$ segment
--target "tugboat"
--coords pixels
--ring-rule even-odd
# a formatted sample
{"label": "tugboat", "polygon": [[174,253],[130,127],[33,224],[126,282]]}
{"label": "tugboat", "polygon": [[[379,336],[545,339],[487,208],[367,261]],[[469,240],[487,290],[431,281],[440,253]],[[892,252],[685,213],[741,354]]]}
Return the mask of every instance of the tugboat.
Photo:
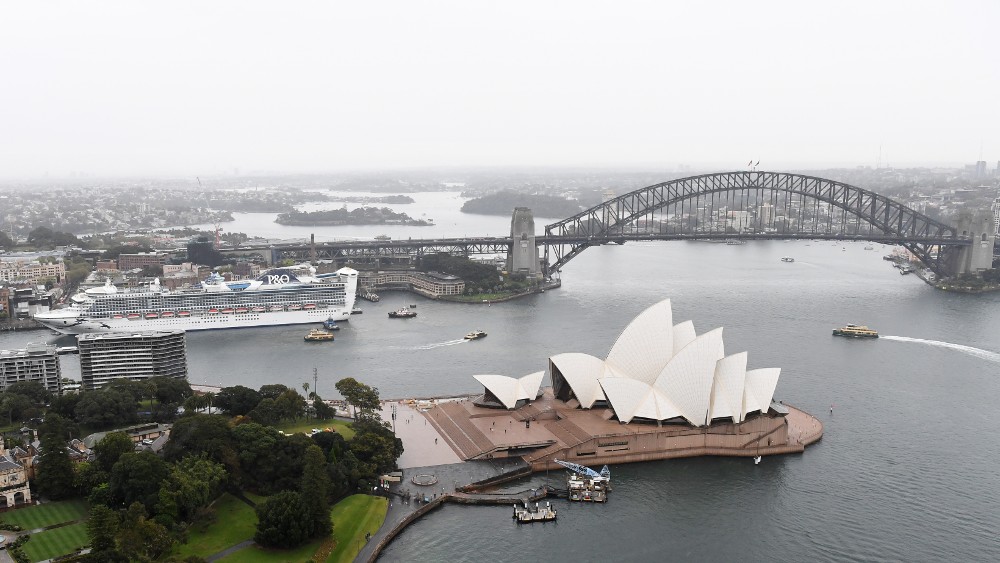
{"label": "tugboat", "polygon": [[463,337],[467,340],[471,340],[480,339],[486,337],[488,334],[481,330],[474,330]]}
{"label": "tugboat", "polygon": [[332,317],[327,317],[329,318],[322,323],[323,328],[328,331],[335,331],[340,330],[340,327]]}
{"label": "tugboat", "polygon": [[417,316],[417,313],[413,311],[406,307],[404,307],[397,310],[388,313],[389,318],[412,318]]}
{"label": "tugboat", "polygon": [[835,336],[839,336],[861,338],[879,338],[877,331],[866,326],[849,324],[844,327],[838,329],[834,329],[832,334]]}
{"label": "tugboat", "polygon": [[335,336],[330,332],[320,329],[312,329],[303,339],[308,342],[312,342],[333,341]]}

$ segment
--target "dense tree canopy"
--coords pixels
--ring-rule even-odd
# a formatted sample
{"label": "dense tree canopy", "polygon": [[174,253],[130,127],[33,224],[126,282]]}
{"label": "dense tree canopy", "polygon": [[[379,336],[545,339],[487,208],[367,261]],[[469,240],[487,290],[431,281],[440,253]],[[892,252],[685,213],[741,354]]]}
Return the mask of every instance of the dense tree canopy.
{"label": "dense tree canopy", "polygon": [[503,190],[498,192],[466,201],[461,208],[462,213],[469,213],[511,216],[515,207],[528,207],[532,209],[534,215],[540,217],[569,217],[579,212],[581,207],[577,200],[571,200],[560,197],[541,194],[531,194],[507,190]]}
{"label": "dense tree canopy", "polygon": [[425,256],[418,262],[418,268],[422,271],[434,271],[454,275],[465,281],[468,288],[484,290],[495,286],[500,283],[499,273],[494,266],[473,261],[467,258],[446,253],[438,253]]}
{"label": "dense tree canopy", "polygon": [[302,503],[300,494],[295,491],[284,491],[271,496],[258,504],[256,510],[258,518],[257,530],[253,540],[262,546],[278,548],[286,548],[298,546],[310,537],[313,526],[305,516],[306,510]]}
{"label": "dense tree canopy", "polygon": [[258,405],[262,398],[261,394],[257,391],[241,385],[223,388],[216,394],[214,406],[233,416],[246,415]]}
{"label": "dense tree canopy", "polygon": [[148,511],[154,508],[158,500],[158,494],[161,483],[167,476],[169,469],[168,464],[155,454],[148,452],[130,452],[122,455],[112,468],[109,483],[109,490],[112,507],[129,506],[136,502],[142,503]]}
{"label": "dense tree canopy", "polygon": [[345,378],[338,381],[335,386],[337,390],[351,406],[358,410],[365,411],[376,411],[380,409],[380,401],[377,389],[363,384],[352,378]]}
{"label": "dense tree canopy", "polygon": [[106,435],[92,448],[96,456],[96,461],[101,469],[110,473],[115,463],[126,453],[134,452],[135,448],[135,442],[125,432],[113,432]]}
{"label": "dense tree canopy", "polygon": [[17,381],[7,386],[5,393],[12,394],[18,394],[27,397],[37,404],[47,404],[52,398],[52,393],[47,390],[40,382],[34,381]]}
{"label": "dense tree canopy", "polygon": [[169,516],[172,522],[191,521],[194,517],[197,510],[206,506],[219,495],[221,485],[226,479],[227,475],[224,467],[203,456],[187,456],[180,462],[170,466],[169,474],[160,487],[157,508],[158,515]]}
{"label": "dense tree canopy", "polygon": [[134,423],[138,420],[137,409],[138,403],[132,394],[114,387],[82,393],[74,408],[74,419],[80,424],[97,428],[112,428]]}
{"label": "dense tree canopy", "polygon": [[37,249],[52,249],[56,246],[65,246],[72,245],[83,246],[83,243],[75,236],[69,233],[55,231],[47,227],[42,226],[36,228],[29,232],[27,239],[29,244]]}
{"label": "dense tree canopy", "polygon": [[39,494],[51,500],[58,500],[68,498],[75,494],[75,475],[73,465],[66,448],[67,437],[72,434],[70,429],[71,423],[58,415],[52,414],[47,417],[45,422],[40,429],[41,452],[37,464],[35,482]]}
{"label": "dense tree canopy", "polygon": [[180,419],[173,425],[169,439],[163,450],[164,456],[168,461],[180,461],[184,456],[205,454],[211,459],[226,466],[229,471],[239,471],[239,460],[228,418],[220,415],[194,414]]}

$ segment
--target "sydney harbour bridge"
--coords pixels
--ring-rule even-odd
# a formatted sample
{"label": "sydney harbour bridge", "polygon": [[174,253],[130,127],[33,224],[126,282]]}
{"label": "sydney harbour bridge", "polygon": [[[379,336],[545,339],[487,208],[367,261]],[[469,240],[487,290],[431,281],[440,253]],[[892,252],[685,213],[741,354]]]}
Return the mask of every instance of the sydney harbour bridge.
{"label": "sydney harbour bridge", "polygon": [[247,246],[223,252],[227,254],[260,255],[274,263],[284,259],[349,261],[394,260],[441,252],[462,255],[508,255],[531,244],[537,249],[539,274],[547,278],[559,272],[567,262],[592,246],[650,240],[779,239],[861,240],[903,246],[940,278],[991,267],[995,229],[991,213],[980,212],[961,217],[956,225],[950,225],[923,214],[885,196],[833,180],[797,174],[760,171],[740,171],[698,175],[668,181],[629,192],[545,227],[545,234],[537,236],[532,232],[512,232],[510,237],[471,237],[439,239],[309,242],[257,247]]}

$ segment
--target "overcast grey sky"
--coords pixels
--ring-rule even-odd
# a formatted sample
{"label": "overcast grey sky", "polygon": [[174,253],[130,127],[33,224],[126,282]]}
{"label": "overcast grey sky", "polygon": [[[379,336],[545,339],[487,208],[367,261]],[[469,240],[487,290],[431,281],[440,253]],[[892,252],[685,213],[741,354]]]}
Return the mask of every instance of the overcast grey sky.
{"label": "overcast grey sky", "polygon": [[277,2],[211,0],[191,2],[5,2],[0,9],[0,176],[167,174],[212,174],[260,171],[310,172],[426,166],[674,166],[738,168],[753,157],[763,168],[875,164],[882,145],[882,162],[900,166],[963,163],[1000,160],[1000,1],[676,2]]}

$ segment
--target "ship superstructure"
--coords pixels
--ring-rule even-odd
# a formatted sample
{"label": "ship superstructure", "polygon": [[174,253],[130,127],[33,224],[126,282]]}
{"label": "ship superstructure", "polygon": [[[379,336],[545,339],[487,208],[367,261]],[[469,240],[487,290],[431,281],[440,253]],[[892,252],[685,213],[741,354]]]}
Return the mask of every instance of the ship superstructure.
{"label": "ship superstructure", "polygon": [[109,282],[105,286],[91,289],[73,296],[71,306],[34,316],[37,321],[61,333],[72,334],[117,331],[156,330],[202,330],[316,323],[331,318],[337,321],[349,319],[355,300],[358,272],[350,268],[343,268],[334,273],[316,275],[314,268],[307,266],[271,269],[252,280],[226,282],[215,273],[196,287],[170,290],[161,286],[158,279],[138,290],[120,290]]}

